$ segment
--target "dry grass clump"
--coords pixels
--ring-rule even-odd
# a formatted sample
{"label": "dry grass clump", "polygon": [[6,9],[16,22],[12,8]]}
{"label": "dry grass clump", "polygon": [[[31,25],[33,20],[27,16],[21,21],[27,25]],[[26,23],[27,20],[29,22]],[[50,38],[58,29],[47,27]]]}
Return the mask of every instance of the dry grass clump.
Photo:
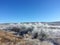
{"label": "dry grass clump", "polygon": [[0,45],[11,45],[14,44],[12,45],[19,43],[17,42],[22,42],[25,41],[21,38],[23,37],[19,37],[19,38],[15,36],[17,35],[14,35],[11,33],[0,30]]}

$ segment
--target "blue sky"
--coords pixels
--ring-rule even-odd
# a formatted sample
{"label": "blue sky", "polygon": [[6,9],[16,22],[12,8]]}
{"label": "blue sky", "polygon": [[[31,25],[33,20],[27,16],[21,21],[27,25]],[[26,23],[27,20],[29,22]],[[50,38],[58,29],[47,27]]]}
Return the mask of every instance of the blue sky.
{"label": "blue sky", "polygon": [[13,22],[45,22],[56,21],[60,21],[60,0],[0,0],[0,23],[5,23],[10,22],[8,23]]}

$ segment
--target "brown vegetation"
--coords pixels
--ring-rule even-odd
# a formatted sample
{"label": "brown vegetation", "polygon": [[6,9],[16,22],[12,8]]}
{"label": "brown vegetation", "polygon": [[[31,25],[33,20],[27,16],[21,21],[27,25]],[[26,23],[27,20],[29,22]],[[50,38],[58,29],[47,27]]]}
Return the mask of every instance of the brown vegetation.
{"label": "brown vegetation", "polygon": [[19,42],[23,42],[25,41],[21,38],[23,37],[19,37],[19,38],[15,36],[17,35],[14,35],[11,33],[0,30],[0,45],[5,45],[3,44],[7,45],[8,42],[9,44],[9,45],[18,43]]}

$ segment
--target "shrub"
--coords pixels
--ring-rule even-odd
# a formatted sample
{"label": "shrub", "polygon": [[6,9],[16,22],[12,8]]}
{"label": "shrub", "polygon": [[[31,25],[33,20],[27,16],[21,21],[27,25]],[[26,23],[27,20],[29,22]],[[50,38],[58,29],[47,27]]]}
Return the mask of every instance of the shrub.
{"label": "shrub", "polygon": [[42,30],[41,30],[40,34],[39,37],[40,35],[39,40],[42,41],[44,40],[47,39],[48,35]]}

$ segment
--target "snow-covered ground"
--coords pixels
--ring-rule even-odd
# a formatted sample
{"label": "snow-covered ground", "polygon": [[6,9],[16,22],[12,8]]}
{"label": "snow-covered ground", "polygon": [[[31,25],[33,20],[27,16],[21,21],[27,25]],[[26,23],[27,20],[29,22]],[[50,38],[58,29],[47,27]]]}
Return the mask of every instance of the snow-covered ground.
{"label": "snow-covered ground", "polygon": [[[42,30],[44,34],[48,35],[48,38],[52,38],[53,41],[56,41],[58,43],[59,42],[60,43],[60,41],[57,41],[60,40],[60,26],[57,25],[51,25],[47,23],[40,23],[40,22],[29,22],[29,23],[9,23],[9,24],[0,24],[0,30],[5,30],[5,31],[9,31],[10,32],[12,31],[13,34],[15,31],[17,36],[20,35],[22,32],[23,34],[29,33],[30,35],[32,35],[33,38],[36,35],[36,32],[38,36],[37,37],[38,39],[40,39],[40,35]],[[17,30],[12,30],[14,28],[16,29],[17,28]],[[57,38],[55,39],[55,38]],[[58,39],[56,40],[56,39]]]}

